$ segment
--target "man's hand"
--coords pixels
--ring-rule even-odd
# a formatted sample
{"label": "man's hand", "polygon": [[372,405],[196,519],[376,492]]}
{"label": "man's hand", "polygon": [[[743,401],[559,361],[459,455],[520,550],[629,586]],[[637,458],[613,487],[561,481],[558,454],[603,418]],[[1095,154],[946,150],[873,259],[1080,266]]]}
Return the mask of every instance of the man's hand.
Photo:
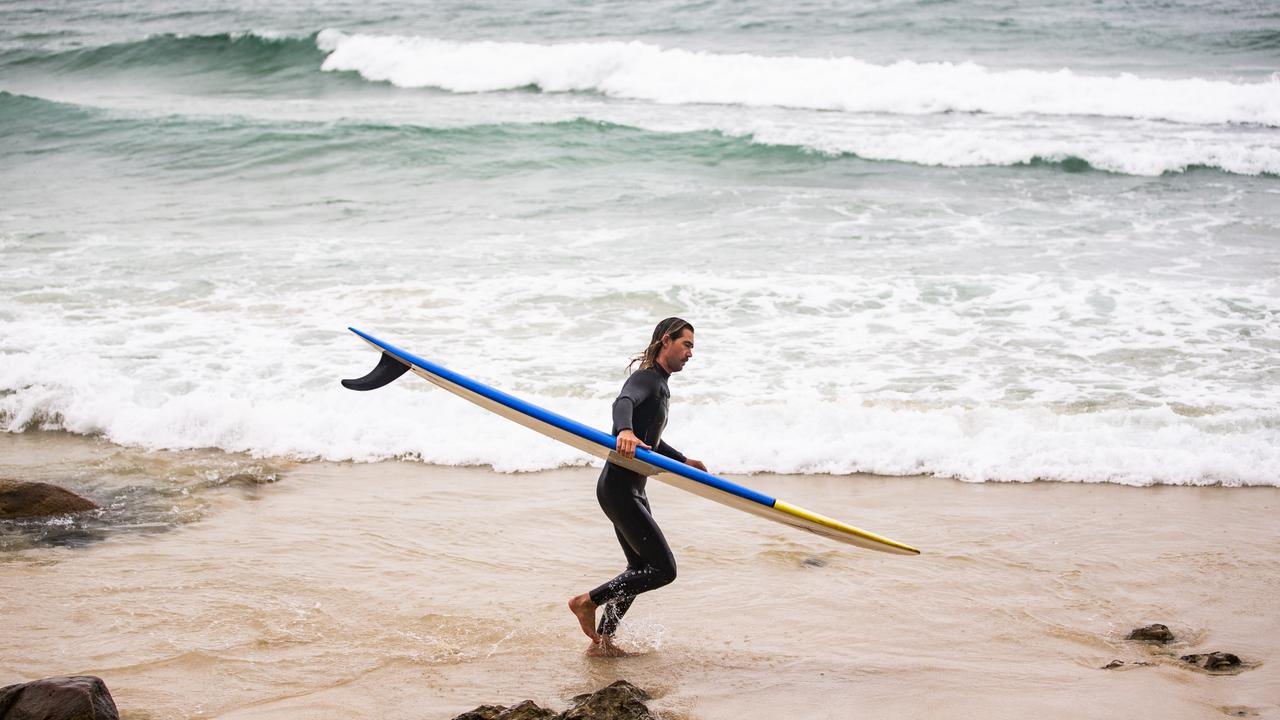
{"label": "man's hand", "polygon": [[626,457],[634,457],[637,446],[647,449],[652,449],[650,446],[644,443],[629,429],[625,429],[618,434],[616,444],[616,451],[620,454]]}
{"label": "man's hand", "polygon": [[684,460],[686,464],[704,472],[708,472],[706,467],[701,460],[689,459]]}

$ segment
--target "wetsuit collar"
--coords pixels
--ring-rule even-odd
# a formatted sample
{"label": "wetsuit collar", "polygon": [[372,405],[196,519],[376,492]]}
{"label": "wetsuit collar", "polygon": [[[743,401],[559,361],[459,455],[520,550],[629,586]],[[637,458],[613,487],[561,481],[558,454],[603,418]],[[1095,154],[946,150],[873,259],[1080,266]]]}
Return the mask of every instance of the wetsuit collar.
{"label": "wetsuit collar", "polygon": [[660,376],[667,380],[670,377],[671,373],[666,370],[659,362],[655,361],[652,366],[653,369],[658,372]]}

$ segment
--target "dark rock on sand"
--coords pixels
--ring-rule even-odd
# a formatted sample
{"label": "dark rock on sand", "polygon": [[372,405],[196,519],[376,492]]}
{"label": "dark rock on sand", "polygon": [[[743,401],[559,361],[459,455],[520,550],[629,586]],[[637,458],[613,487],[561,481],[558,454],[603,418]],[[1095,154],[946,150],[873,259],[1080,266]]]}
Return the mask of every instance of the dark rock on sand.
{"label": "dark rock on sand", "polygon": [[119,720],[117,709],[104,683],[100,678],[92,676],[60,676],[0,688],[0,720]]}
{"label": "dark rock on sand", "polygon": [[620,680],[593,693],[574,696],[570,709],[561,714],[559,720],[657,720],[644,703],[652,698],[647,692],[624,680]]}
{"label": "dark rock on sand", "polygon": [[1135,629],[1129,633],[1126,639],[1135,640],[1165,644],[1172,642],[1175,637],[1168,627],[1162,624],[1154,624]]}
{"label": "dark rock on sand", "polygon": [[1216,651],[1205,654],[1194,654],[1183,656],[1179,659],[1203,669],[1216,672],[1235,670],[1241,668],[1242,662],[1239,657],[1231,653]]}
{"label": "dark rock on sand", "polygon": [[526,700],[516,705],[508,708],[495,705],[484,705],[455,717],[454,720],[554,720],[558,716],[554,711],[540,707],[530,700]]}
{"label": "dark rock on sand", "polygon": [[1142,661],[1134,661],[1128,662],[1117,659],[1100,668],[1109,670],[1127,666],[1135,667],[1144,666],[1152,666],[1154,663]]}
{"label": "dark rock on sand", "polygon": [[29,482],[0,478],[0,519],[11,519],[50,516],[79,512],[100,508],[97,504],[81,496],[57,486],[40,482]]}
{"label": "dark rock on sand", "polygon": [[531,701],[527,700],[504,711],[497,716],[496,720],[554,720],[557,716],[555,712],[548,709],[541,708]]}
{"label": "dark rock on sand", "polygon": [[652,699],[648,693],[623,679],[595,692],[576,696],[571,701],[571,707],[558,715],[554,712],[540,707],[528,700],[511,707],[492,705],[483,705],[455,717],[454,720],[658,720],[643,702]]}

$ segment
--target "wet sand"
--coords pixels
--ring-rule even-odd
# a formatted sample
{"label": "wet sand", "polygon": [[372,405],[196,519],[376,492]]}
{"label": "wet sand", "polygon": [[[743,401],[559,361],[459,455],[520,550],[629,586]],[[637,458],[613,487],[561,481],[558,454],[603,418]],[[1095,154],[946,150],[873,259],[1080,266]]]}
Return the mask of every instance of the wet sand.
{"label": "wet sand", "polygon": [[[914,559],[860,551],[731,510],[654,482],[649,496],[680,564],[677,582],[637,600],[619,640],[639,657],[594,660],[564,601],[620,571],[623,557],[594,498],[595,469],[519,474],[388,461],[378,464],[276,463],[260,474],[273,482],[210,483],[164,496],[179,520],[161,532],[125,528],[79,546],[41,545],[0,552],[0,613],[7,629],[0,650],[0,686],[55,674],[88,673],[104,677],[125,718],[451,717],[478,704],[529,699],[560,710],[571,696],[625,677],[655,694],[653,708],[672,718],[1147,718],[1280,717],[1280,488],[1151,488],[1055,483],[973,484],[934,478],[755,476],[738,481],[923,549]],[[0,434],[0,475],[51,481],[98,494],[112,492],[102,473],[127,465],[135,479],[191,466],[258,467],[254,459],[194,453],[142,453],[59,433]],[[1231,651],[1258,665],[1237,675],[1215,676],[1185,667],[1175,656],[1214,650]],[[1161,652],[1123,639],[1129,629],[1152,622],[1168,623],[1181,641]],[[1099,669],[1114,659],[1154,662],[1153,666]]]}

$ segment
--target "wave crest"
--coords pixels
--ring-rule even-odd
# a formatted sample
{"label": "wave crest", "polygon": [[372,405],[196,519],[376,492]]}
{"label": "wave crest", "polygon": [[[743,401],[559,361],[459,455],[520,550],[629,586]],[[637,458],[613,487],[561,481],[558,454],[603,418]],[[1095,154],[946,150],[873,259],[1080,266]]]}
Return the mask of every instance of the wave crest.
{"label": "wave crest", "polygon": [[[886,403],[730,403],[682,406],[679,444],[716,460],[718,472],[737,473],[935,475],[975,482],[1029,482],[1038,480],[1135,485],[1276,486],[1280,468],[1274,421],[1248,411],[1227,412],[1227,417],[1186,417],[1169,408],[1072,414],[1031,407],[959,407],[908,408]],[[396,388],[372,403],[340,390],[290,398],[247,400],[205,391],[166,400],[159,408],[142,407],[120,396],[104,402],[69,387],[23,390],[0,400],[0,431],[66,430],[152,450],[214,448],[264,457],[361,462],[398,458],[442,465],[487,465],[508,473],[591,464],[589,457],[448,398],[433,396],[428,411],[413,389]],[[595,419],[609,401],[536,397],[528,398],[577,418]],[[722,431],[729,426],[772,428],[770,442]]]}
{"label": "wave crest", "polygon": [[1196,78],[1158,79],[1125,74],[1107,77],[1079,75],[1066,68],[1053,73],[1026,69],[993,70],[971,63],[901,61],[890,65],[876,65],[851,57],[817,58],[722,54],[662,48],[648,43],[611,41],[544,45],[516,42],[458,42],[419,37],[352,35],[329,29],[316,36],[317,47],[328,54],[323,63],[324,71],[354,71],[365,79],[407,88],[430,87],[469,94],[535,87],[545,92],[597,92],[607,96],[669,104],[712,104],[915,115],[955,112],[1006,115],[1058,115],[1133,118],[1195,124],[1255,124],[1280,127],[1280,81],[1241,83]]}

